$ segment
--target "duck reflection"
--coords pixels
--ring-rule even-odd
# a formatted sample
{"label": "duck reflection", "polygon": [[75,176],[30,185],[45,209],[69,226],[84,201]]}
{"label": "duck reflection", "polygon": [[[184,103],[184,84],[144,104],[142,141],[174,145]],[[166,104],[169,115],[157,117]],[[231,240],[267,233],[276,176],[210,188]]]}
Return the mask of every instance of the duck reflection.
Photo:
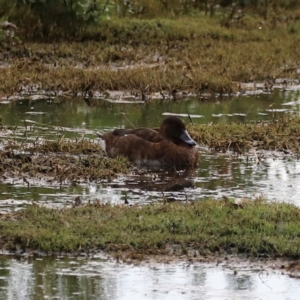
{"label": "duck reflection", "polygon": [[164,191],[175,192],[182,191],[186,188],[194,188],[194,179],[196,175],[196,169],[190,169],[186,170],[177,171],[173,170],[165,171],[151,171],[147,170],[147,172],[139,171],[139,174],[129,176],[118,183],[113,183],[109,185],[113,188],[119,188],[121,187],[125,189],[136,189],[149,191],[164,192]]}

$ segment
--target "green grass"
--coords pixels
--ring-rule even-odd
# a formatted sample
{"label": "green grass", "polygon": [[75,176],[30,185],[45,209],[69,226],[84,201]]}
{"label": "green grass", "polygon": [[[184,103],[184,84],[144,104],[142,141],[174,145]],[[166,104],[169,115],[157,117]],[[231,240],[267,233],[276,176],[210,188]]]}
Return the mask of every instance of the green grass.
{"label": "green grass", "polygon": [[189,249],[197,250],[201,254],[217,254],[224,253],[247,254],[252,256],[263,255],[274,256],[296,257],[300,255],[300,208],[286,203],[269,203],[260,199],[253,201],[244,201],[242,207],[228,201],[221,201],[211,200],[197,201],[191,204],[156,204],[140,207],[101,205],[97,204],[77,208],[58,210],[39,207],[34,205],[8,216],[2,215],[0,221],[1,248],[13,250],[30,248],[47,252],[60,251],[72,252],[77,250],[100,249],[108,251],[130,250],[132,253],[147,254],[167,253],[166,246],[175,245],[181,245],[182,254]]}

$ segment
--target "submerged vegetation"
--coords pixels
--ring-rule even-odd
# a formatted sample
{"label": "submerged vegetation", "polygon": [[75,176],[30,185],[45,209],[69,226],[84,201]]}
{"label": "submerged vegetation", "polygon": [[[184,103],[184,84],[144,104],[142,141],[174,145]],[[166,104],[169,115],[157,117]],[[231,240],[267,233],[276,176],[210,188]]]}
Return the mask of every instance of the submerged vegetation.
{"label": "submerged vegetation", "polygon": [[36,250],[51,253],[78,251],[106,250],[122,255],[120,251],[127,251],[137,258],[149,254],[169,254],[171,249],[179,249],[178,254],[188,254],[193,256],[219,254],[248,254],[255,257],[266,255],[270,257],[299,257],[300,251],[299,229],[300,225],[300,209],[291,204],[283,203],[268,203],[260,198],[254,201],[246,201],[236,204],[226,199],[221,201],[209,200],[183,204],[176,203],[168,204],[154,204],[141,207],[133,206],[114,206],[97,203],[71,209],[55,210],[34,205],[29,207],[25,210],[1,216],[0,223],[1,247],[6,250],[17,251],[29,251]]}

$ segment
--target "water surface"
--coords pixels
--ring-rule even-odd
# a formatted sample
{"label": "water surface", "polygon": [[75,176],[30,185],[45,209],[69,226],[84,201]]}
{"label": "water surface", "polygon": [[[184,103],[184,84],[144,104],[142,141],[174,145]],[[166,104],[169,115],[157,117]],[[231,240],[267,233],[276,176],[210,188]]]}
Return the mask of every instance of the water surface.
{"label": "water surface", "polygon": [[276,271],[266,270],[262,267],[250,272],[250,265],[237,265],[230,268],[219,266],[203,264],[190,265],[185,263],[169,264],[151,264],[147,266],[136,266],[118,263],[103,258],[93,259],[55,259],[49,258],[25,260],[11,259],[0,257],[0,299],[101,299],[105,300],[162,299],[178,300],[193,299],[269,299],[277,300],[288,299],[298,299],[300,292],[300,281],[283,275]]}
{"label": "water surface", "polygon": [[[93,184],[76,186],[64,185],[55,182],[46,186],[44,181],[32,180],[29,190],[24,182],[11,179],[0,185],[0,207],[4,209],[17,208],[32,201],[38,201],[56,206],[71,205],[71,200],[80,195],[83,201],[90,201],[99,200],[116,204],[124,203],[125,198],[131,203],[145,204],[162,198],[162,194],[180,200],[202,199],[209,197],[252,197],[264,194],[269,200],[282,201],[288,201],[300,206],[300,188],[299,182],[300,165],[297,157],[285,157],[278,153],[258,153],[262,159],[261,164],[256,164],[254,152],[249,152],[242,156],[212,153],[206,149],[200,149],[199,167],[193,172],[158,172],[153,173],[133,171],[131,176],[122,177],[97,185]],[[288,113],[299,114],[300,102],[300,92],[296,90],[285,91],[275,90],[272,94],[264,93],[207,101],[197,98],[189,98],[173,101],[128,104],[110,103],[97,98],[88,103],[82,99],[21,100],[10,103],[1,104],[1,113],[2,123],[7,126],[22,128],[27,127],[27,139],[46,138],[55,139],[59,137],[80,137],[85,136],[97,142],[95,131],[103,132],[112,130],[117,127],[146,126],[158,126],[165,116],[171,113],[179,114],[186,123],[191,122],[187,115],[191,115],[193,123],[204,123],[255,122],[261,120],[267,121],[280,115]],[[24,136],[16,135],[16,138],[25,140]],[[8,137],[0,135],[2,139]]]}
{"label": "water surface", "polygon": [[[19,126],[24,126],[24,120],[29,119],[44,125],[55,126],[65,128],[66,134],[72,132],[74,128],[83,130],[87,129],[103,131],[118,127],[131,127],[133,123],[137,127],[152,127],[159,126],[164,116],[170,113],[185,115],[190,114],[194,122],[207,124],[211,122],[215,123],[242,122],[247,122],[261,120],[268,120],[277,114],[292,112],[299,114],[300,108],[300,92],[296,90],[286,91],[274,90],[273,94],[265,93],[235,97],[216,98],[215,100],[205,100],[198,98],[190,98],[180,99],[175,102],[167,100],[162,103],[154,100],[150,103],[139,103],[135,104],[121,103],[110,103],[100,99],[94,99],[87,103],[82,98],[71,99],[25,100],[16,100],[11,103],[0,104],[2,123],[6,125]],[[188,117],[183,117],[184,121],[189,122]],[[41,132],[40,135],[47,135],[47,132]]]}

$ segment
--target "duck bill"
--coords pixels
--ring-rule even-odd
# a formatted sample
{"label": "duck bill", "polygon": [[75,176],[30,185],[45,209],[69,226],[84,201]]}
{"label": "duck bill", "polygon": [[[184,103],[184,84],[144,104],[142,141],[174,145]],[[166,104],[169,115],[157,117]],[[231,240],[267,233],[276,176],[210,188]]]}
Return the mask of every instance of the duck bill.
{"label": "duck bill", "polygon": [[182,141],[189,145],[194,146],[196,145],[196,142],[190,137],[189,133],[185,130],[184,130],[179,137]]}

